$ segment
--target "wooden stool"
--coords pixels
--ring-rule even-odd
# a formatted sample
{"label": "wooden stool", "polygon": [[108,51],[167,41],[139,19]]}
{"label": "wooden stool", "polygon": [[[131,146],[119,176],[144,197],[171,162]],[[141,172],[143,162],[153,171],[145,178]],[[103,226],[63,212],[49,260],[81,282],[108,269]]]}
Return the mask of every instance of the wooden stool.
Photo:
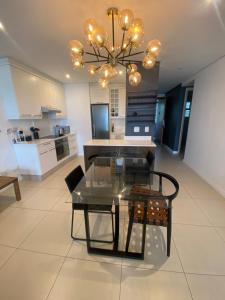
{"label": "wooden stool", "polygon": [[10,184],[14,184],[14,189],[16,197],[17,202],[18,201],[21,200],[21,196],[18,180],[18,178],[16,177],[0,176],[0,190],[1,190],[6,187],[10,185]]}

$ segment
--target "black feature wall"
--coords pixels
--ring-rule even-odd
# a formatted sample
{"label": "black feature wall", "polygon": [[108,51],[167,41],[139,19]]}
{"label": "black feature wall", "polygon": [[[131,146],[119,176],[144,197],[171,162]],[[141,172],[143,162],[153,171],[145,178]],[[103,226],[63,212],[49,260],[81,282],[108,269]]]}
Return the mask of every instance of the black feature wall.
{"label": "black feature wall", "polygon": [[155,127],[156,101],[158,88],[159,68],[159,62],[153,69],[147,70],[143,68],[141,64],[138,65],[138,71],[141,73],[142,77],[141,83],[136,87],[130,86],[129,81],[127,75],[126,84],[126,92],[127,90],[126,99],[127,103],[126,112],[126,136],[150,136],[154,135]]}
{"label": "black feature wall", "polygon": [[165,119],[165,125],[163,135],[163,143],[168,146],[171,150],[176,151],[178,151],[181,126],[183,111],[184,100],[185,92],[185,88],[180,85],[177,86],[166,93],[166,98]]}

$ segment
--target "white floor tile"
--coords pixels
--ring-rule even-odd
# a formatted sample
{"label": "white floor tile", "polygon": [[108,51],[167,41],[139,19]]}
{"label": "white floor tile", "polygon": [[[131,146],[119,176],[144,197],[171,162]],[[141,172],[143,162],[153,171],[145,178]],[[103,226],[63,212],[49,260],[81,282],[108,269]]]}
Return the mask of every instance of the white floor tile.
{"label": "white floor tile", "polygon": [[[68,257],[79,259],[89,260],[93,261],[104,262],[115,264],[121,264],[123,259],[114,257],[99,255],[88,254],[87,249],[86,242],[74,241],[68,254]],[[100,220],[96,217],[93,214],[90,218],[90,226],[92,234],[92,238],[109,240],[112,239],[112,233],[111,235],[112,228],[110,216],[99,216]],[[123,245],[124,240],[123,231],[124,224],[124,220],[120,220],[120,225],[121,231],[120,229],[119,249],[123,249],[124,243]],[[112,249],[113,245],[112,243],[108,244],[104,243],[92,243],[92,246],[107,249]],[[78,234],[83,237],[85,237],[84,224],[83,223]],[[98,225],[96,226],[99,222],[103,225],[104,231],[100,230]]]}
{"label": "white floor tile", "polygon": [[46,178],[42,184],[43,187],[45,188],[52,189],[56,189],[63,190],[67,189],[67,188],[64,178],[62,176],[58,176],[56,175],[54,176],[49,177],[51,178]]}
{"label": "white floor tile", "polygon": [[60,300],[64,299],[69,300],[84,300],[88,299],[97,300],[101,299],[114,300],[119,300],[120,282],[120,267],[112,264],[77,260],[67,259],[64,264],[53,288],[48,299],[49,300]]}
{"label": "white floor tile", "polygon": [[[65,256],[70,247],[72,242],[70,235],[71,216],[68,213],[52,212],[47,214],[47,215],[38,225],[35,229],[25,240],[20,247],[25,249],[47,253],[52,254]],[[77,231],[81,223],[81,216],[78,216],[77,221],[74,227],[75,232]]]}
{"label": "white floor tile", "polygon": [[58,200],[55,204],[52,209],[52,211],[65,212],[71,213],[72,211],[72,202],[71,195],[65,194],[67,195],[65,195]]}
{"label": "white floor tile", "polygon": [[[166,270],[171,271],[182,272],[182,268],[173,240],[171,242],[171,253],[170,257],[167,257],[166,233],[166,229],[164,228],[153,226],[147,226],[146,235],[145,256],[144,260],[127,259],[123,260],[123,265],[139,267],[140,268],[155,269]],[[136,223],[133,227],[129,251],[134,252],[134,251],[141,252],[142,230],[142,225]]]}
{"label": "white floor tile", "polygon": [[207,216],[211,223],[215,226],[225,226],[225,199],[223,198],[213,198],[209,199],[205,198],[206,199],[194,199],[194,200],[196,203],[204,212]]}
{"label": "white floor tile", "polygon": [[217,227],[215,228],[218,233],[225,242],[225,227]]}
{"label": "white floor tile", "polygon": [[15,250],[15,248],[13,248],[5,246],[0,245],[0,268],[3,265],[12,254]]}
{"label": "white floor tile", "polygon": [[196,226],[184,225],[180,225],[176,224],[174,227],[174,238],[177,249],[180,256],[183,267],[185,272],[191,273],[204,274],[216,274],[225,275],[225,244],[223,240],[219,236],[215,229],[210,227]]}
{"label": "white floor tile", "polygon": [[187,274],[187,277],[188,281],[194,300],[224,300],[225,298],[225,277],[223,276],[215,276],[201,275]]}
{"label": "white floor tile", "polygon": [[185,277],[183,273],[178,273],[159,271],[156,272],[151,270],[147,270],[123,267],[122,271],[121,292],[120,300],[135,300],[139,299],[146,300],[192,300]]}
{"label": "white floor tile", "polygon": [[223,197],[202,179],[200,177],[196,178],[193,175],[187,179],[184,180],[184,185],[189,194],[194,198],[206,200],[205,199],[211,200],[217,198],[221,198]]}
{"label": "white floor tile", "polygon": [[200,225],[205,225],[210,226],[211,224],[209,220],[202,210],[195,202],[191,197],[187,198],[183,198],[179,197],[181,198],[173,200],[173,204],[172,217],[173,223],[187,224]]}
{"label": "white floor tile", "polygon": [[0,299],[9,300],[35,300],[46,299],[47,296],[53,284],[57,274],[63,261],[63,259],[59,257],[25,251],[17,250],[13,255],[0,271]]}
{"label": "white floor tile", "polygon": [[40,189],[30,196],[25,198],[24,200],[18,201],[13,204],[13,207],[29,208],[33,209],[46,210],[50,210],[60,199],[60,198],[64,196],[64,191],[55,189],[40,188]]}
{"label": "white floor tile", "polygon": [[9,208],[7,213],[0,213],[0,244],[6,245],[14,247],[18,247],[19,245],[34,228],[46,214],[46,213],[42,211],[25,209],[13,208]]}

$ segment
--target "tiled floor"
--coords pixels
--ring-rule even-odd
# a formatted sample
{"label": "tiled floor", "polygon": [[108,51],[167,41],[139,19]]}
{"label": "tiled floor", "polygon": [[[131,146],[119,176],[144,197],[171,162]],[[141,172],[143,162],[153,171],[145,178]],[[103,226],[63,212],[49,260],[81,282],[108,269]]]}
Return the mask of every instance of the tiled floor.
{"label": "tiled floor", "polygon": [[[221,196],[181,161],[160,150],[157,155],[156,169],[175,175],[180,184],[180,193],[173,206],[173,235],[171,251],[171,257],[167,259],[165,240],[166,233],[164,228],[148,226],[147,230],[146,251],[145,260],[143,261],[88,255],[86,251],[85,243],[71,241],[70,234],[71,207],[69,194],[64,183],[64,178],[68,172],[78,164],[83,164],[83,158],[76,158],[62,167],[42,182],[21,182],[22,200],[16,203],[12,188],[0,194],[0,300],[40,300],[44,299],[55,300],[68,300],[72,299],[81,300],[115,300],[153,300],[225,300],[225,199]],[[93,234],[103,237],[110,236],[111,224],[108,216],[91,216],[91,225],[95,228]],[[140,245],[140,225],[136,225],[132,234],[131,249],[137,249]],[[120,247],[122,247],[127,228],[127,214],[125,210],[122,215]],[[80,212],[76,217],[75,232],[80,235],[84,234],[83,216]],[[167,191],[171,188],[166,186]]]}

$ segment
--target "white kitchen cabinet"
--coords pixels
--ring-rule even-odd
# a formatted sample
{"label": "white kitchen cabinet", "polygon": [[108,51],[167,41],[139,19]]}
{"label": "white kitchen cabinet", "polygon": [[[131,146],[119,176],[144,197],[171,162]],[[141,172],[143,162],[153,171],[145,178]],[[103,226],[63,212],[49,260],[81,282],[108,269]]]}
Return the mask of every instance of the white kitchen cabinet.
{"label": "white kitchen cabinet", "polygon": [[89,88],[90,86],[90,100],[91,104],[100,103],[109,103],[109,89],[107,88],[103,88],[97,83],[90,83]]}
{"label": "white kitchen cabinet", "polygon": [[43,175],[52,169],[57,166],[57,162],[55,144],[54,139],[53,141],[49,141],[38,144],[33,143],[33,144],[22,143],[20,144],[14,144],[14,148],[16,153],[17,160],[21,174],[24,175],[34,175],[39,176]]}
{"label": "white kitchen cabinet", "polygon": [[41,113],[40,92],[39,94],[40,88],[40,82],[39,78],[23,70],[13,66],[11,68],[12,78],[14,85],[15,92],[16,96],[16,100],[18,109],[18,116],[22,118],[26,117],[26,116],[30,117],[41,118]]}
{"label": "white kitchen cabinet", "polygon": [[57,159],[56,155],[55,142],[53,141],[49,141],[51,142],[46,142],[42,144],[39,145],[39,153],[40,163],[42,174],[44,174],[55,167],[57,164]]}
{"label": "white kitchen cabinet", "polygon": [[61,116],[66,114],[64,88],[62,84],[47,77],[45,77],[37,72],[36,73],[29,68],[21,65],[9,59],[0,59],[0,96],[3,97],[5,109],[8,119],[42,119],[41,107],[53,107],[61,110]]}
{"label": "white kitchen cabinet", "polygon": [[45,175],[45,174],[59,165],[72,156],[73,156],[77,153],[76,134],[69,134],[65,136],[69,139],[68,140],[69,148],[70,152],[68,156],[59,161],[57,161],[56,151],[55,146],[55,140],[35,140],[31,142],[26,142],[14,144],[15,151],[20,172],[22,175],[41,176]]}

